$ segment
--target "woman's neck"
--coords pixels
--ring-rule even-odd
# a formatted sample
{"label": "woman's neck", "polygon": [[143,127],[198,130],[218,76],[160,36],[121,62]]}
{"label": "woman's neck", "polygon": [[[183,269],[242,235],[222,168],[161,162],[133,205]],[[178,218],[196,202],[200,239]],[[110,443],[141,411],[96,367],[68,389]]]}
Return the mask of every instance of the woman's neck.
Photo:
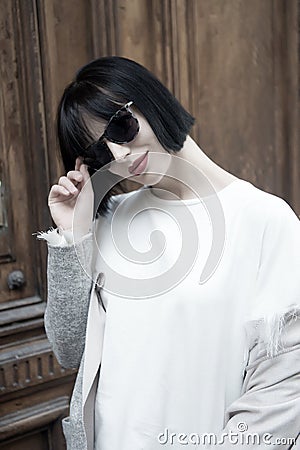
{"label": "woman's neck", "polygon": [[161,191],[156,191],[156,195],[166,199],[174,199],[174,195],[179,198],[184,200],[197,197],[204,197],[220,190],[238,178],[226,171],[211,160],[201,149],[189,135],[180,151],[175,153],[174,158],[172,158],[169,170],[159,183],[153,187],[161,189]]}

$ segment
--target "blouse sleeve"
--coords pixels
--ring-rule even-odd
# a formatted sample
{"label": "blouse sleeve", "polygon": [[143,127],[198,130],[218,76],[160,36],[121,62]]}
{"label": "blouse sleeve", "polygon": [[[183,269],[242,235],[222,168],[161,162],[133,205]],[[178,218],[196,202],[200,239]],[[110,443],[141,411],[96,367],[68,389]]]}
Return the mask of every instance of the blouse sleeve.
{"label": "blouse sleeve", "polygon": [[[300,221],[290,206],[282,199],[276,196],[269,212],[269,218],[264,231],[259,268],[250,313],[245,324],[247,339],[248,359],[244,374],[241,396],[227,408],[225,416],[225,426],[218,440],[224,440],[225,448],[240,449],[248,448],[255,449],[300,449],[300,289]],[[230,434],[234,436],[233,440],[228,439]]]}
{"label": "blouse sleeve", "polygon": [[257,341],[250,350],[243,384],[242,395],[227,408],[225,416],[225,426],[218,438],[219,443],[224,441],[225,448],[240,449],[248,448],[252,450],[267,449],[282,450],[299,449],[300,417],[300,317],[294,318],[290,317],[282,328],[281,337],[283,348],[279,350],[275,356],[269,356],[266,349],[261,346]]}
{"label": "blouse sleeve", "polygon": [[[264,232],[259,266],[250,308],[248,332],[251,328],[251,324],[254,320],[261,324],[258,328],[260,341],[266,345],[267,354],[271,356],[275,355],[281,347],[281,333],[287,319],[292,315],[298,316],[300,305],[300,220],[290,206],[281,198],[274,196],[269,213],[269,219],[266,224]],[[249,346],[252,346],[251,340],[258,338],[250,332],[249,338]]]}

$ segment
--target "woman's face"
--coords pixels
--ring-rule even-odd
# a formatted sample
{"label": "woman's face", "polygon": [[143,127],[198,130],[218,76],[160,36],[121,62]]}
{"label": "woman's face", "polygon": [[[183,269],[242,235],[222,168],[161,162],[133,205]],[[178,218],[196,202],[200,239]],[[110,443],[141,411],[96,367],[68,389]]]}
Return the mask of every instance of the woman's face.
{"label": "woman's face", "polygon": [[[113,143],[106,139],[105,141],[114,157],[115,161],[111,163],[109,171],[122,177],[138,183],[142,185],[156,185],[164,176],[167,172],[170,165],[172,157],[161,145],[145,117],[138,111],[131,107],[134,116],[138,119],[140,128],[138,133],[134,140],[125,144],[119,144]],[[90,127],[96,140],[103,134],[106,124],[94,121]]]}

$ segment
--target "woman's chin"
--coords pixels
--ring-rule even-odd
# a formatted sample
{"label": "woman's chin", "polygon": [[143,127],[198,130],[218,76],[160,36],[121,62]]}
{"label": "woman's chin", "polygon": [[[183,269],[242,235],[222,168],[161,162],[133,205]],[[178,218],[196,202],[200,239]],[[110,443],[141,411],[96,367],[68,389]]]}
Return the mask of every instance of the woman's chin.
{"label": "woman's chin", "polygon": [[144,185],[148,185],[150,186],[155,185],[161,181],[164,176],[164,174],[158,173],[160,174],[154,173],[149,173],[146,171],[140,174],[131,174],[127,171],[118,171],[108,170],[115,175],[117,175],[127,183],[133,184],[134,188],[133,190],[136,190],[138,188],[136,186],[140,187]]}
{"label": "woman's chin", "polygon": [[162,180],[163,176],[164,175],[159,174],[149,173],[145,172],[139,175],[134,175],[128,178],[129,180],[139,184],[142,185],[154,185],[158,183]]}

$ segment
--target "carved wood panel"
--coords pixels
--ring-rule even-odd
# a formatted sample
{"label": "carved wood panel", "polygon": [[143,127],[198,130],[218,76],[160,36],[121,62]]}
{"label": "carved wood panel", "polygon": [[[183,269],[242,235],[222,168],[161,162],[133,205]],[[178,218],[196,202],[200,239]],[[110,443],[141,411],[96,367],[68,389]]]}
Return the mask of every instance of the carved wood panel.
{"label": "carved wood panel", "polygon": [[2,362],[0,370],[0,393],[5,394],[43,383],[60,378],[67,372],[69,374],[73,372],[69,370],[67,371],[59,365],[51,349],[47,338],[40,340],[35,340],[31,343],[18,344],[12,348],[10,347],[2,353]]}
{"label": "carved wood panel", "polygon": [[[64,449],[60,418],[68,414],[68,404],[75,376],[75,372],[62,369],[57,362],[44,333],[43,323],[46,295],[46,244],[35,241],[31,234],[52,225],[47,206],[47,197],[50,186],[64,173],[58,156],[55,123],[56,108],[63,89],[79,67],[95,57],[115,54],[129,57],[145,65],[160,78],[197,119],[192,134],[210,158],[227,170],[285,198],[300,215],[299,142],[298,126],[299,118],[299,30],[299,2],[280,0],[227,1],[211,0],[78,0],[3,0],[0,9],[0,58],[1,66],[0,99],[0,339],[2,347],[0,357],[0,448],[5,450]],[[27,283],[19,290],[8,290],[6,277],[13,269],[22,269]]]}
{"label": "carved wood panel", "polygon": [[[1,80],[0,89],[0,140],[1,146],[0,150],[1,170],[2,203],[7,214],[7,225],[0,234],[0,238],[2,251],[0,257],[1,266],[0,285],[0,303],[9,302],[24,297],[30,297],[35,293],[34,284],[35,275],[26,261],[33,260],[32,245],[28,236],[31,229],[29,221],[28,209],[30,209],[30,193],[27,187],[27,175],[23,174],[26,166],[26,143],[22,102],[23,94],[20,84],[22,65],[17,58],[18,46],[18,39],[14,39],[18,25],[13,2],[6,2],[1,7],[1,25],[2,35],[0,51]],[[25,283],[18,289],[8,289],[8,275],[15,270],[21,270],[24,275]]]}
{"label": "carved wood panel", "polygon": [[[74,31],[84,10],[89,15],[84,1],[74,9],[72,2],[65,2],[66,7],[61,7],[61,2],[45,2],[33,0],[6,0],[1,3],[0,14],[0,55],[1,69],[0,92],[0,158],[1,162],[0,181],[0,343],[0,449],[40,450],[45,448],[61,450],[65,448],[60,419],[68,414],[69,400],[75,377],[74,371],[63,369],[58,363],[46,338],[43,320],[47,290],[46,279],[46,244],[36,240],[32,233],[49,228],[51,222],[47,205],[47,196],[51,185],[59,174],[54,127],[54,105],[67,78],[80,63],[72,56],[66,58],[65,51],[69,43],[69,56],[75,50],[83,55],[91,46],[87,33],[88,24],[82,23],[82,33],[74,32],[74,38],[70,39],[69,28],[65,28],[65,20]],[[61,29],[62,34],[59,38],[58,47],[60,70],[50,75],[55,84],[46,84],[48,69],[55,68],[55,61],[51,63],[52,47],[51,37],[47,49],[44,44],[49,37],[46,33],[50,28],[54,33]],[[24,288],[9,290],[7,284],[8,274],[15,269],[21,269],[25,275]],[[46,20],[49,29],[43,29],[42,14],[47,7],[51,11]],[[1,214],[4,205],[5,215]],[[86,54],[86,61],[91,58]],[[60,27],[56,19],[61,21]]]}

